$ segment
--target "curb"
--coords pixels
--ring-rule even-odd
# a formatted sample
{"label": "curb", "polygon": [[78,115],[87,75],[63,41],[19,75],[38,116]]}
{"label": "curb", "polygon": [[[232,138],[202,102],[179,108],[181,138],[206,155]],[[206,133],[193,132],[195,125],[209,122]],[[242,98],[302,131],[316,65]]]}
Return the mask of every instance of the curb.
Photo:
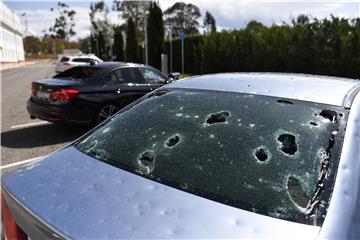
{"label": "curb", "polygon": [[29,62],[15,63],[4,64],[2,64],[1,63],[0,68],[1,71],[15,68],[31,65],[35,64],[35,62],[33,61]]}

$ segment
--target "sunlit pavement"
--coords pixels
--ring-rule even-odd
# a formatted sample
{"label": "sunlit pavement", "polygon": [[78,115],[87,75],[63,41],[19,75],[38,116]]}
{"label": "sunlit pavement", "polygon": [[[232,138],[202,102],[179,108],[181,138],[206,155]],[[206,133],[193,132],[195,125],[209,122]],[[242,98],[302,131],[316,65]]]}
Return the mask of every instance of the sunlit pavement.
{"label": "sunlit pavement", "polygon": [[51,77],[55,74],[54,70],[55,66],[53,62],[49,61],[39,61],[32,64],[24,65],[11,68],[1,71],[1,106],[2,110],[1,115],[1,166],[0,171],[3,173],[19,166],[30,162],[47,155],[52,152],[71,142],[89,130],[89,128],[79,127],[70,127],[60,126],[37,119],[31,120],[26,109],[26,102],[30,95],[31,82],[37,80]]}
{"label": "sunlit pavement", "polygon": [[11,69],[21,67],[32,65],[36,63],[35,61],[23,61],[25,62],[13,63],[6,63],[0,64],[0,70],[2,71]]}

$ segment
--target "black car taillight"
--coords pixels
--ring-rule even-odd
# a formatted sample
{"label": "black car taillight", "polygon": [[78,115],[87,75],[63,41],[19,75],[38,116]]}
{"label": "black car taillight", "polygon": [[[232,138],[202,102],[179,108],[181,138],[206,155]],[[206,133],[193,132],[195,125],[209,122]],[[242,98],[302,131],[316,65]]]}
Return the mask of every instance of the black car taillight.
{"label": "black car taillight", "polygon": [[5,199],[1,193],[1,215],[2,227],[3,235],[4,239],[13,240],[26,240],[27,236],[24,232],[15,222],[7,205]]}
{"label": "black car taillight", "polygon": [[75,98],[78,93],[78,90],[74,89],[59,89],[61,90],[56,90],[51,92],[50,95],[50,100],[54,102],[66,102],[74,98]]}
{"label": "black car taillight", "polygon": [[31,96],[34,97],[36,96],[37,90],[34,86],[32,86],[31,91]]}

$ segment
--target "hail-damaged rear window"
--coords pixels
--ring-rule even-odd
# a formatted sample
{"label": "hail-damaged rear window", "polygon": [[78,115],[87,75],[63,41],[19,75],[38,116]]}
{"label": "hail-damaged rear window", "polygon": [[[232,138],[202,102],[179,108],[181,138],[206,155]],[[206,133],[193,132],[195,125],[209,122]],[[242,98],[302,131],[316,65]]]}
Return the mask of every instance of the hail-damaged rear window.
{"label": "hail-damaged rear window", "polygon": [[72,68],[65,71],[54,76],[53,78],[61,79],[65,80],[80,81],[88,79],[90,77],[98,71],[99,71],[100,68],[91,66],[78,66],[76,67],[72,67]]}
{"label": "hail-damaged rear window", "polygon": [[76,147],[84,153],[109,164],[153,180],[209,199],[252,212],[287,220],[314,225],[321,225],[325,215],[332,189],[341,146],[346,113],[344,109],[327,105],[279,98],[227,92],[196,90],[162,89],[151,94],[147,98],[116,116],[105,125],[77,143]]}

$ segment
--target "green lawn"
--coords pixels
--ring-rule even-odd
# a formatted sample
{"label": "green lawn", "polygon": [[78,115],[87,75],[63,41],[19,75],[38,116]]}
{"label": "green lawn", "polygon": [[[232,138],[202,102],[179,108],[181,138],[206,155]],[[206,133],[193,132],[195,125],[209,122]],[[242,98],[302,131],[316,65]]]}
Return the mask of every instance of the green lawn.
{"label": "green lawn", "polygon": [[192,74],[180,74],[179,79],[180,79],[193,76]]}

